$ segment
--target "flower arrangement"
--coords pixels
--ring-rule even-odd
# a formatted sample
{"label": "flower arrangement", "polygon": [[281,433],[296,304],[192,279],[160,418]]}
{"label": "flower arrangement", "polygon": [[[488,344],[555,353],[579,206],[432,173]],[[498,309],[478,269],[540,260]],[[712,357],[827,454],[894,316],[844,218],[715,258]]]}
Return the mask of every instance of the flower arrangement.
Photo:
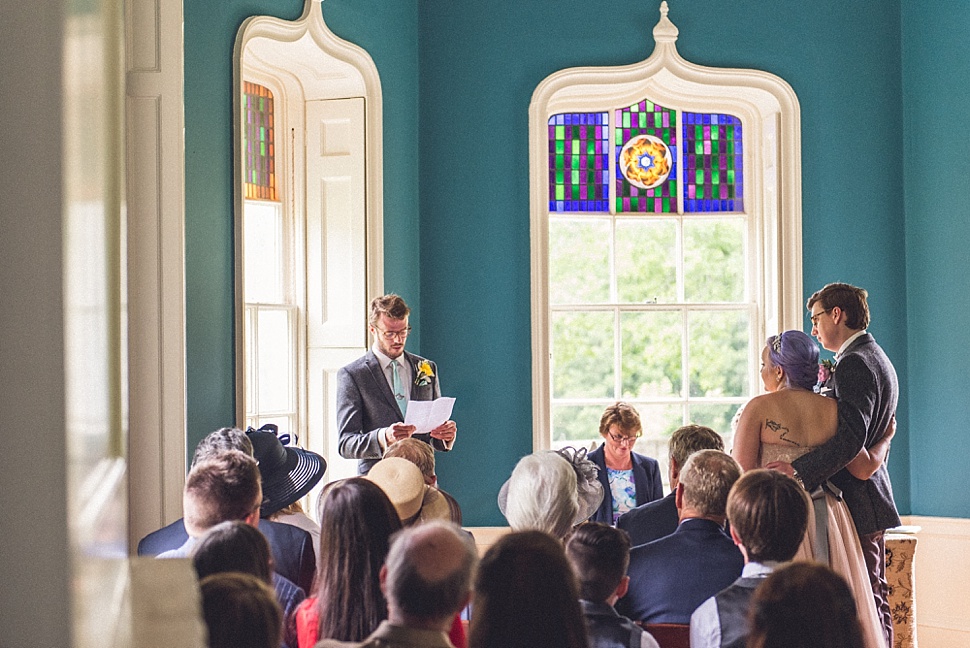
{"label": "flower arrangement", "polygon": [[428,360],[421,360],[417,366],[417,371],[414,383],[417,386],[426,386],[431,383],[431,381],[434,376],[431,364]]}
{"label": "flower arrangement", "polygon": [[819,362],[818,379],[818,383],[820,386],[825,384],[832,376],[835,372],[836,368],[836,363],[832,360],[826,359]]}

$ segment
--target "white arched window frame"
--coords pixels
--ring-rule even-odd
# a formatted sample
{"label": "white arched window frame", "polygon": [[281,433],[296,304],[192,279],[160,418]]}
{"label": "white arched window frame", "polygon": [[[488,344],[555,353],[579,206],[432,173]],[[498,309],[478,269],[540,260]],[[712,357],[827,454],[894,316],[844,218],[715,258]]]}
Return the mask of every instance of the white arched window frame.
{"label": "white arched window frame", "polygon": [[[533,445],[536,450],[552,446],[552,357],[549,282],[549,118],[560,113],[610,113],[646,99],[681,111],[726,113],[738,117],[745,126],[744,147],[747,287],[745,295],[750,307],[749,393],[756,394],[760,348],[767,334],[803,326],[802,286],[801,225],[800,111],[794,91],[784,80],[763,71],[704,67],[684,60],[676,50],[678,30],[667,17],[667,2],[661,3],[661,19],[653,30],[656,46],[652,55],[640,63],[616,67],[586,67],[561,70],[546,78],[535,90],[530,107],[530,201],[532,280],[533,413]],[[615,219],[615,154],[609,154],[609,215]]]}
{"label": "white arched window frame", "polygon": [[252,16],[239,27],[234,52],[235,139],[236,309],[237,421],[278,422],[274,414],[243,408],[252,398],[254,372],[245,371],[255,354],[246,326],[251,306],[245,303],[246,286],[243,268],[247,253],[243,228],[246,203],[243,187],[244,112],[241,108],[243,81],[250,81],[271,89],[277,104],[277,178],[283,215],[282,254],[278,260],[287,279],[286,304],[274,304],[269,307],[291,313],[293,354],[286,364],[294,387],[295,408],[288,420],[296,424],[283,432],[297,432],[300,445],[323,455],[328,461],[328,480],[356,474],[356,462],[336,455],[335,377],[339,368],[364,353],[367,345],[367,304],[370,298],[383,293],[383,224],[382,89],[376,65],[365,50],[336,36],[325,24],[320,0],[305,0],[304,13],[294,22],[267,16]]}

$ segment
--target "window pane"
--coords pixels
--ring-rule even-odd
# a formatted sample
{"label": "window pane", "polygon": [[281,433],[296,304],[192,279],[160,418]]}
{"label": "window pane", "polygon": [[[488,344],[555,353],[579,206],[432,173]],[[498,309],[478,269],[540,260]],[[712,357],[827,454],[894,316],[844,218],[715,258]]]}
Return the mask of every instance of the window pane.
{"label": "window pane", "polygon": [[690,393],[691,397],[734,397],[747,395],[748,388],[749,350],[749,319],[746,311],[718,311],[714,312],[694,312],[689,315],[689,361]]}
{"label": "window pane", "polygon": [[676,253],[676,222],[668,220],[632,221],[624,220],[616,222],[616,252],[617,294],[619,302],[634,303],[648,303],[652,302],[671,303],[677,301]]}
{"label": "window pane", "polygon": [[679,312],[637,312],[621,314],[622,394],[624,399],[635,399],[680,396],[682,389],[682,318]]}
{"label": "window pane", "polygon": [[733,436],[731,422],[733,417],[740,406],[739,404],[696,404],[690,404],[688,418],[691,422],[709,427],[720,434],[724,440],[726,450],[730,451]]}
{"label": "window pane", "polygon": [[705,220],[684,222],[684,251],[685,297],[688,302],[745,302],[745,266],[743,220]]}
{"label": "window pane", "polygon": [[283,275],[282,211],[280,203],[272,203],[247,201],[244,205],[245,248],[244,261],[245,293],[244,302],[284,304]]}
{"label": "window pane", "polygon": [[603,406],[573,406],[553,405],[552,411],[553,431],[552,439],[554,448],[559,448],[569,444],[575,447],[589,447],[592,442],[598,442],[601,438],[598,432],[599,422],[604,410]]}
{"label": "window pane", "polygon": [[284,412],[291,410],[294,401],[291,397],[293,382],[293,344],[288,312],[277,310],[259,310],[257,317],[257,397],[259,413]]}
{"label": "window pane", "polygon": [[613,340],[614,320],[612,311],[589,313],[553,313],[551,318],[552,336],[552,373],[554,398],[612,398],[614,393],[614,347]]}
{"label": "window pane", "polygon": [[592,221],[551,219],[549,224],[550,252],[549,258],[550,302],[554,304],[569,303],[606,303],[609,299],[609,264],[610,224],[606,221]]}

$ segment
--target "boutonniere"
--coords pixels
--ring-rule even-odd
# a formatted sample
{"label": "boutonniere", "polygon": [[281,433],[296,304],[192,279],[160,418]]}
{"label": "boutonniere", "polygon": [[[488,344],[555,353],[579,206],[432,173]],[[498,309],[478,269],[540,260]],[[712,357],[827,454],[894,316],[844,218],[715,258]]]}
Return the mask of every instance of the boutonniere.
{"label": "boutonniere", "polygon": [[417,371],[414,383],[417,386],[426,386],[431,383],[431,381],[434,376],[431,364],[428,360],[421,360],[417,366]]}
{"label": "boutonniere", "polygon": [[834,360],[826,359],[819,362],[818,377],[818,383],[820,386],[827,382],[836,371],[836,364]]}

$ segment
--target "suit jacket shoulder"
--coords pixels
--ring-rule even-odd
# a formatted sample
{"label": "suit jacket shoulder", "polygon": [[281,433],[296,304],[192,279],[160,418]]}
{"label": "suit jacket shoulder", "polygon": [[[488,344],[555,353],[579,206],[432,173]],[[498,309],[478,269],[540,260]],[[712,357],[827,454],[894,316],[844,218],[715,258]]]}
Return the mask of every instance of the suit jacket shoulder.
{"label": "suit jacket shoulder", "polygon": [[633,546],[644,544],[669,535],[675,532],[679,522],[674,493],[671,493],[662,498],[637,507],[619,517],[617,527],[626,531],[630,536]]}
{"label": "suit jacket shoulder", "polygon": [[312,539],[308,532],[293,525],[261,519],[259,523],[259,529],[267,539],[273,555],[275,571],[306,592],[311,590],[316,568],[316,558],[313,550]]}

